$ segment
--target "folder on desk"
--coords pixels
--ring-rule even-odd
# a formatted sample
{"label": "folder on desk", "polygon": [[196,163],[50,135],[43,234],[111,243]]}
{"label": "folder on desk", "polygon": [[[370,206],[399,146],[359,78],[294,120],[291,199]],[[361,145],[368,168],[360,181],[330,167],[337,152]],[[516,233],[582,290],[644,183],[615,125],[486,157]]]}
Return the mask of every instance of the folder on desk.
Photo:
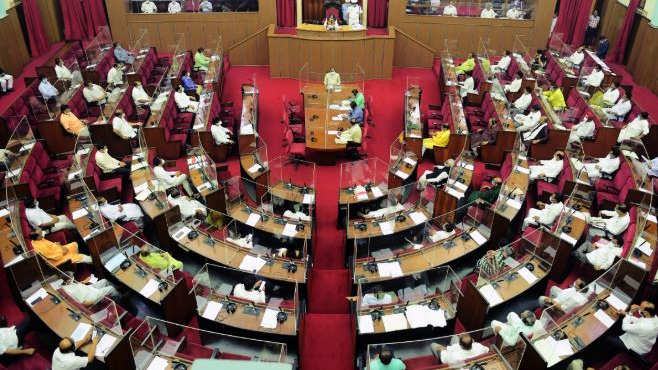
{"label": "folder on desk", "polygon": [[359,318],[359,332],[362,334],[374,333],[374,324],[371,315],[367,314],[368,315],[360,315]]}
{"label": "folder on desk", "polygon": [[383,315],[382,319],[384,326],[386,332],[396,331],[400,330],[404,330],[408,328],[406,316],[402,313],[397,313],[399,314]]}
{"label": "folder on desk", "polygon": [[220,312],[223,306],[223,304],[219,302],[213,301],[209,301],[204,310],[202,316],[203,317],[210,320],[214,321]]}
{"label": "folder on desk", "polygon": [[478,289],[487,302],[492,306],[499,304],[503,302],[503,300],[495,289],[491,284],[487,284]]}
{"label": "folder on desk", "polygon": [[251,272],[257,272],[268,262],[263,259],[259,257],[254,257],[250,255],[245,255],[239,267],[239,269]]}
{"label": "folder on desk", "polygon": [[105,268],[109,271],[113,273],[115,273],[120,267],[121,263],[122,263],[127,259],[125,255],[121,253],[117,253],[117,254],[104,264]]}

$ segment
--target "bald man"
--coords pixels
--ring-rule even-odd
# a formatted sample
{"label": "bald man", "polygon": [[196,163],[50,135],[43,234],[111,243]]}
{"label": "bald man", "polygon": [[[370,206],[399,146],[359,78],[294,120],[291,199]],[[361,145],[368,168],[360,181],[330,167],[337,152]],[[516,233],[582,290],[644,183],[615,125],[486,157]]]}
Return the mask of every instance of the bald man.
{"label": "bald man", "polygon": [[[52,359],[52,370],[76,370],[84,368],[94,360],[97,344],[99,340],[99,335],[92,339],[92,330],[87,335],[79,341],[77,342],[68,337],[63,338],[59,343],[58,348],[54,351]],[[75,351],[91,341],[91,346],[87,352],[87,356],[76,356]]]}

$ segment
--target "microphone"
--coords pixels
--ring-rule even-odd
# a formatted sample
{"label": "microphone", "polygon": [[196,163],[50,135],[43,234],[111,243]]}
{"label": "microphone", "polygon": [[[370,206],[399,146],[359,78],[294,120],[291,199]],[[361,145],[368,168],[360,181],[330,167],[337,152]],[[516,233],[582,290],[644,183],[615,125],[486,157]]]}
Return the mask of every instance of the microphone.
{"label": "microphone", "polygon": [[148,274],[143,268],[143,267],[138,264],[135,264],[136,268],[139,270],[138,274],[143,278],[147,276]]}
{"label": "microphone", "polygon": [[513,189],[513,190],[509,192],[504,196],[502,204],[499,205],[499,209],[504,213],[507,208],[507,201],[512,197],[514,193],[518,188],[518,186]]}
{"label": "microphone", "polygon": [[69,311],[69,316],[75,321],[79,321],[81,318],[81,316],[75,311],[68,307],[66,307],[66,310]]}

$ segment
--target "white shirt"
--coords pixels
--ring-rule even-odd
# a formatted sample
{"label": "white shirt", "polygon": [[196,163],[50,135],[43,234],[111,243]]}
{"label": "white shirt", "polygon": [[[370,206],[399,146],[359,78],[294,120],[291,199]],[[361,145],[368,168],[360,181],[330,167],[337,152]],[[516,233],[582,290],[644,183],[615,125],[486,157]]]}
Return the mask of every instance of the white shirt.
{"label": "white shirt", "polygon": [[169,3],[168,8],[168,12],[171,13],[179,13],[181,10],[181,5],[177,1],[173,1]]}
{"label": "white shirt", "polygon": [[620,94],[620,93],[618,88],[613,88],[609,87],[605,92],[602,98],[602,102],[603,101],[610,105],[615,104],[619,98]]}
{"label": "white shirt", "polygon": [[311,221],[311,220],[310,216],[309,216],[303,212],[295,212],[288,210],[286,210],[283,215],[285,217],[291,219],[299,220],[304,221]]}
{"label": "white shirt", "polygon": [[571,130],[572,134],[580,138],[590,137],[593,136],[595,129],[595,124],[593,120],[590,120],[585,117],[581,122],[573,126]]}
{"label": "white shirt", "polygon": [[106,294],[92,285],[87,285],[77,282],[73,282],[62,286],[63,290],[76,301],[82,304],[86,302],[93,302],[94,305],[103,299]]}
{"label": "white shirt", "polygon": [[460,364],[471,358],[479,356],[489,352],[488,348],[477,342],[473,342],[470,350],[466,350],[461,347],[459,343],[457,343],[450,345],[444,350],[440,352],[440,359],[443,364],[454,365]]}
{"label": "white shirt", "polygon": [[531,130],[523,133],[522,134],[523,141],[534,140],[542,131],[546,126],[547,128],[547,123],[545,122],[542,124],[540,124],[535,127]]}
{"label": "white shirt", "polygon": [[391,214],[404,210],[404,206],[403,205],[398,203],[395,207],[388,207],[382,208],[378,210],[368,212],[365,216],[365,218],[377,218],[384,217]]}
{"label": "white shirt", "polygon": [[230,130],[224,127],[217,125],[212,125],[211,128],[211,133],[216,145],[227,144],[228,144],[230,140],[230,136],[228,135],[232,132]]}
{"label": "white shirt", "polygon": [[15,326],[8,327],[0,328],[0,355],[4,354],[7,350],[12,349],[18,349],[18,338],[16,332]]}
{"label": "white shirt", "polygon": [[55,68],[56,75],[58,79],[70,79],[72,78],[72,74],[70,70],[65,66],[56,65]]}
{"label": "white shirt", "polygon": [[98,167],[105,173],[109,173],[115,170],[120,167],[121,162],[114,158],[108,153],[98,150],[95,155],[95,160]]}
{"label": "white shirt", "polygon": [[494,18],[496,17],[496,13],[494,9],[483,9],[481,13],[481,18]]}
{"label": "white shirt", "polygon": [[115,116],[112,121],[112,126],[114,130],[119,131],[120,135],[124,137],[134,138],[137,134],[137,130],[132,126],[130,124],[126,119],[118,116]]}
{"label": "white shirt", "polygon": [[150,14],[153,13],[157,13],[157,7],[154,2],[150,1],[144,1],[142,4],[141,9],[142,13]]}
{"label": "white shirt", "polygon": [[599,87],[604,79],[604,75],[603,71],[594,70],[591,74],[585,77],[584,82],[585,86]]}
{"label": "white shirt", "polygon": [[178,205],[183,218],[187,218],[192,217],[196,215],[197,211],[201,211],[204,216],[206,215],[206,209],[199,201],[191,199],[185,196],[180,196],[175,198],[170,195],[168,197],[168,202],[174,206]]}
{"label": "white shirt", "polygon": [[569,58],[569,60],[572,64],[577,66],[581,64],[584,60],[584,53],[580,51],[575,51]]}
{"label": "white shirt", "polygon": [[[621,257],[622,247],[616,247],[610,242],[604,239],[602,239],[597,242],[597,249],[587,253],[585,256],[588,262],[592,265],[600,269],[607,269],[611,267],[615,259],[615,257]],[[600,242],[604,240],[604,243]]]}
{"label": "white shirt", "polygon": [[495,70],[496,69],[501,72],[507,71],[511,63],[511,57],[507,55],[504,55],[495,66]]}
{"label": "white shirt", "polygon": [[156,166],[153,168],[153,172],[158,181],[163,183],[167,186],[169,187],[174,186],[174,183],[177,177],[175,172],[166,170],[160,165],[161,166]]}
{"label": "white shirt", "polygon": [[597,28],[598,25],[601,17],[592,15],[589,17],[588,24],[588,26],[591,28]]}
{"label": "white shirt", "polygon": [[182,109],[186,109],[190,106],[191,100],[188,95],[183,92],[178,92],[178,91],[174,93],[174,98],[178,108]]}
{"label": "white shirt", "polygon": [[101,87],[99,85],[93,84],[91,88],[85,87],[83,90],[83,95],[86,101],[90,103],[93,102],[100,101],[98,100],[104,99],[103,98],[105,94],[105,90]]}
{"label": "white shirt", "polygon": [[513,103],[514,107],[520,110],[525,111],[530,105],[532,101],[532,95],[529,93],[525,93],[525,92]]}
{"label": "white shirt", "polygon": [[515,93],[519,91],[521,87],[522,83],[522,79],[520,78],[516,78],[509,84],[504,86],[504,91],[507,92]]}
{"label": "white shirt", "polygon": [[617,102],[614,106],[609,109],[609,111],[618,117],[623,117],[630,112],[632,108],[632,104],[630,100],[626,99],[627,100],[621,100]]}
{"label": "white shirt", "polygon": [[457,8],[453,5],[448,5],[446,6],[445,6],[443,11],[443,15],[448,16],[457,16],[458,14]]}
{"label": "white shirt", "polygon": [[137,86],[133,87],[131,95],[135,104],[139,105],[144,103],[140,103],[140,101],[148,101],[151,99],[148,95],[144,90],[143,86],[135,87]]}
{"label": "white shirt", "polygon": [[29,223],[33,229],[39,228],[38,227],[43,224],[49,223],[52,221],[52,217],[46,212],[37,206],[38,207],[32,208],[26,208],[26,217]]}
{"label": "white shirt", "polygon": [[511,8],[507,11],[506,16],[507,18],[514,19],[519,19],[523,17],[523,12],[515,8]]}
{"label": "white shirt", "polygon": [[113,67],[108,71],[108,75],[107,77],[108,83],[111,83],[115,85],[115,86],[119,86],[123,84],[123,72],[120,68]]}
{"label": "white shirt", "polygon": [[540,218],[538,222],[545,225],[551,225],[557,218],[561,213],[564,205],[561,201],[557,203],[550,203],[545,205],[544,209],[541,210],[539,214]]}
{"label": "white shirt", "polygon": [[137,220],[143,217],[143,214],[139,205],[131,203],[123,204],[121,205],[122,210],[120,212],[119,207],[121,206],[107,203],[99,206],[102,216],[111,221],[115,221],[120,218],[123,217],[125,221],[132,221]]}
{"label": "white shirt", "polygon": [[611,174],[618,170],[620,166],[620,157],[614,157],[609,154],[603,158],[599,158],[597,162],[600,168],[600,172],[606,173],[607,174]]}
{"label": "white shirt", "polygon": [[566,289],[558,289],[559,291],[554,300],[555,301],[560,304],[561,307],[564,312],[569,311],[579,306],[584,305],[587,301],[587,297],[582,293],[578,291],[574,287],[570,287]]}
{"label": "white shirt", "polygon": [[212,3],[206,0],[205,0],[200,3],[199,10],[202,12],[210,12],[213,10],[212,7]]}
{"label": "white shirt", "polygon": [[536,127],[541,117],[541,111],[532,112],[532,110],[529,114],[525,115],[519,114],[514,117],[522,125],[517,128],[517,132],[523,132],[530,131]]}
{"label": "white shirt", "polygon": [[627,315],[622,322],[622,328],[625,332],[620,338],[627,348],[641,355],[644,355],[650,352],[656,340],[656,336],[658,335],[658,317],[646,318],[639,318],[629,315]]}
{"label": "white shirt", "polygon": [[647,120],[643,119],[638,115],[634,120],[628,123],[625,127],[620,130],[618,142],[628,139],[635,138],[647,135],[649,132],[649,124]]}
{"label": "white shirt", "polygon": [[63,352],[62,354],[58,347],[53,353],[51,370],[75,370],[82,369],[86,367],[88,363],[87,357],[80,356],[76,356],[74,351],[64,354]]}
{"label": "white shirt", "polygon": [[452,236],[457,232],[454,230],[450,232],[447,232],[443,230],[440,230],[429,236],[429,240],[434,243],[438,242],[438,241],[446,239]]}
{"label": "white shirt", "polygon": [[391,304],[392,302],[392,297],[390,294],[384,293],[382,299],[377,298],[376,294],[369,293],[365,294],[362,298],[362,305],[365,306],[375,306]]}
{"label": "white shirt", "polygon": [[507,345],[512,346],[518,342],[520,332],[528,336],[533,336],[544,332],[543,326],[540,320],[536,320],[533,326],[527,326],[515,312],[510,312],[507,317],[507,322],[501,325],[501,330],[499,334]]}
{"label": "white shirt", "polygon": [[242,283],[235,285],[233,292],[233,296],[240,298],[250,300],[256,303],[265,303],[266,299],[265,290],[265,284],[267,283],[262,283],[258,289],[252,289],[251,291],[247,291]]}
{"label": "white shirt", "polygon": [[477,93],[477,90],[473,89],[475,88],[475,84],[474,80],[472,76],[470,76],[464,80],[461,86],[460,92],[460,96],[463,98],[467,96],[470,93]]}
{"label": "white shirt", "polygon": [[57,89],[48,81],[42,81],[39,85],[38,90],[39,88],[39,91],[46,100],[53,98],[59,95],[59,93]]}
{"label": "white shirt", "polygon": [[601,211],[601,215],[609,216],[612,218],[604,219],[606,230],[615,235],[619,235],[627,229],[630,223],[630,217],[628,211],[624,216],[619,217],[616,211],[605,210]]}

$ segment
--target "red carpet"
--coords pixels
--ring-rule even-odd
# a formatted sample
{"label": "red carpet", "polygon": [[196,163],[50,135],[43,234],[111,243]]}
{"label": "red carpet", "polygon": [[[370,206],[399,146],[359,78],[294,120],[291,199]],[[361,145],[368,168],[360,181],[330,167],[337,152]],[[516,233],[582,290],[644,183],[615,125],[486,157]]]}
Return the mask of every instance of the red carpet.
{"label": "red carpet", "polygon": [[346,297],[350,294],[351,282],[350,270],[345,269],[339,270],[326,270],[313,267],[309,284],[309,303],[308,312],[317,313],[340,314],[349,312],[349,305]]}
{"label": "red carpet", "polygon": [[627,85],[633,85],[633,99],[643,110],[647,111],[654,122],[658,122],[658,98],[652,91],[645,87],[636,84],[631,75],[625,68],[625,66],[607,62],[610,68],[617,74],[622,76],[622,84]]}
{"label": "red carpet", "polygon": [[351,316],[348,314],[317,314],[307,313],[303,319],[303,328],[300,340],[300,353],[301,351],[300,368],[303,370],[349,370],[354,369],[354,340],[355,332],[351,322]]}

